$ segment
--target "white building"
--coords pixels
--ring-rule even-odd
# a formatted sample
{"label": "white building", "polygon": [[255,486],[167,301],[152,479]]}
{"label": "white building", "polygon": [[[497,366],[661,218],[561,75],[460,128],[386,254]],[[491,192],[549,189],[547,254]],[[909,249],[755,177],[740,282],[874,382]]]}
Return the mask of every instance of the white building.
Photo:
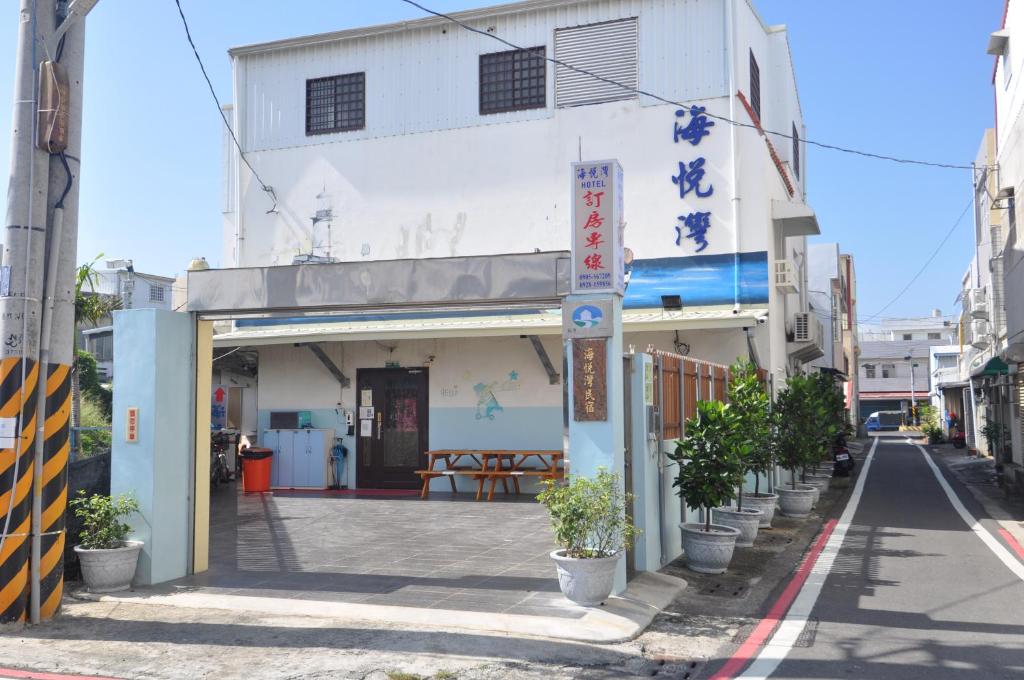
{"label": "white building", "polygon": [[842,378],[847,409],[855,426],[859,415],[858,396],[858,369],[859,343],[857,335],[856,302],[856,288],[852,256],[840,253],[839,245],[835,243],[808,244],[808,297],[810,310],[823,323],[823,356],[811,362],[812,366],[833,371]]}
{"label": "white building", "polygon": [[[722,364],[750,355],[769,371],[776,384],[823,354],[823,323],[808,312],[806,236],[820,231],[805,198],[804,128],[785,27],[767,27],[747,0],[533,0],[455,14],[481,35],[437,17],[233,48],[234,100],[230,115],[243,151],[274,195],[263,191],[230,142],[225,142],[224,261],[238,267],[566,251],[570,235],[570,163],[582,159],[617,159],[625,170],[625,243],[634,255],[623,319],[627,346],[675,351]],[[271,423],[303,420],[338,434],[349,451],[348,484],[362,486],[415,486],[423,448],[562,448],[561,322],[557,309],[524,309],[459,313],[408,312],[240,321],[214,341],[217,347],[254,346],[258,351],[258,423],[245,428],[258,437]],[[387,378],[386,370],[427,375],[402,387],[409,399],[409,437],[395,437],[387,469],[371,466],[365,443],[345,421],[360,405],[361,385]],[[543,60],[553,57],[605,80]]]}
{"label": "white building", "polygon": [[[175,278],[135,272],[131,261],[110,262],[118,266],[97,270],[92,285],[86,284],[83,293],[115,297],[120,300],[122,309],[154,309],[171,310]],[[90,328],[84,326],[79,329],[81,336],[80,346],[96,358],[98,371],[105,380],[112,380],[114,346],[113,327],[109,318]]]}

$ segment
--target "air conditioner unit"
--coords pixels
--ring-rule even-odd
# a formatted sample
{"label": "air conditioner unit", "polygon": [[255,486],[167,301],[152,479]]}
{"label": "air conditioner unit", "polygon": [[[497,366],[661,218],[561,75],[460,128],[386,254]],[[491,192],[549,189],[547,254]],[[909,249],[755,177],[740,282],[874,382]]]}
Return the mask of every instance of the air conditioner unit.
{"label": "air conditioner unit", "polygon": [[810,334],[810,313],[794,313],[793,332],[793,342],[808,342]]}
{"label": "air conditioner unit", "polygon": [[972,318],[977,319],[988,319],[988,304],[985,289],[973,289],[968,292],[968,306]]}
{"label": "air conditioner unit", "polygon": [[799,292],[797,280],[796,270],[793,264],[787,260],[776,260],[774,264],[774,275],[775,285],[779,292],[793,294]]}
{"label": "air conditioner unit", "polygon": [[983,348],[988,346],[989,342],[989,325],[988,321],[976,319],[971,321],[970,327],[971,341],[972,346],[978,348]]}

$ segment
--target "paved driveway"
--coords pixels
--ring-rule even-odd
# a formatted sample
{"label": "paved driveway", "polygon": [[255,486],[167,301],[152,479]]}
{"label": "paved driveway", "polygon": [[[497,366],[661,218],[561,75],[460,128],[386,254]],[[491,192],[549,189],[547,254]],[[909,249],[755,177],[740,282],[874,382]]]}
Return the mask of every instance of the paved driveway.
{"label": "paved driveway", "polygon": [[227,486],[212,495],[210,571],[171,583],[170,587],[204,586],[216,593],[253,596],[534,615],[580,617],[586,611],[568,604],[559,593],[554,566],[547,554],[555,548],[546,510],[530,496],[506,499],[499,494],[493,502],[476,502],[473,498],[433,492],[427,501],[414,497],[380,497],[322,496],[314,494],[242,495]]}

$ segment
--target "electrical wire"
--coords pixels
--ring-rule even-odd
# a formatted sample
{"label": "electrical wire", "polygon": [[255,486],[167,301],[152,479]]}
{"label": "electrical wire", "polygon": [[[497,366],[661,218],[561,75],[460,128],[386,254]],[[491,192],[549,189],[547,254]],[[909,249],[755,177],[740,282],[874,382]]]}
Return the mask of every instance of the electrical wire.
{"label": "electrical wire", "polygon": [[[399,0],[426,13],[446,20],[466,30],[495,40],[513,49],[529,52],[532,56],[620,88],[629,92],[649,97],[663,103],[686,109],[686,105],[630,85],[625,84],[546,55],[542,56],[538,55],[529,48],[525,48],[495,34],[473,27],[450,15],[426,7],[414,0]],[[870,158],[898,163],[950,169],[974,170],[976,166],[934,162],[885,155],[797,137],[787,133],[768,130],[757,124],[739,122],[724,116],[705,111],[702,115],[739,127],[754,129],[764,133],[785,139],[793,140],[821,148]]]}
{"label": "electrical wire", "polygon": [[278,201],[274,189],[270,185],[266,184],[247,158],[224,112],[206,69],[191,35],[188,23],[182,8],[180,0],[174,0],[178,10],[186,36],[218,110],[220,116],[242,160],[259,183],[263,191],[267,193],[272,201],[272,206],[268,213],[276,212]]}
{"label": "electrical wire", "polygon": [[973,195],[957,219],[942,239],[922,266],[906,285],[881,309],[873,315],[858,320],[858,323],[863,323],[869,321],[878,317],[902,297],[903,294],[907,291],[926,269],[935,258],[940,250],[952,235],[974,203]]}

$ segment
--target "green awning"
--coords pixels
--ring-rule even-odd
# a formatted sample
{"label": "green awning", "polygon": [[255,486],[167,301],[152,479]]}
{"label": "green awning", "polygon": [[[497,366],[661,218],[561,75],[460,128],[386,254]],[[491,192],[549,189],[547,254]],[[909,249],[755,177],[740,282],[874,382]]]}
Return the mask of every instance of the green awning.
{"label": "green awning", "polygon": [[1009,374],[1009,366],[999,357],[994,357],[978,370],[972,373],[972,377],[977,377],[1003,375]]}

